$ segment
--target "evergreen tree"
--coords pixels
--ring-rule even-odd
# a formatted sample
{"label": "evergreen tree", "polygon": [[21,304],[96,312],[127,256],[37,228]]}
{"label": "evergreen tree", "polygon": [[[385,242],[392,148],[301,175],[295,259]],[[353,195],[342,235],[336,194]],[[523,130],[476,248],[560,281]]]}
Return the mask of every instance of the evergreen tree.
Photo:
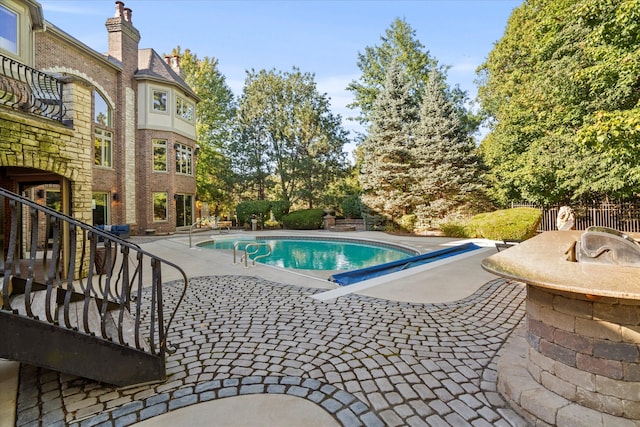
{"label": "evergreen tree", "polygon": [[387,71],[384,88],[376,100],[372,112],[369,134],[362,144],[362,161],[360,175],[360,181],[363,191],[362,201],[365,206],[376,213],[384,216],[388,219],[396,219],[412,210],[411,190],[413,186],[412,167],[413,128],[417,119],[417,107],[412,96],[411,88],[401,64],[394,60]]}
{"label": "evergreen tree", "polygon": [[415,162],[410,173],[413,179],[411,191],[416,208],[417,228],[427,228],[436,224],[466,202],[482,200],[481,168],[473,142],[468,136],[456,112],[453,103],[446,97],[446,86],[442,74],[435,70],[431,71],[420,110],[420,119],[416,126],[414,147],[412,156]]}
{"label": "evergreen tree", "polygon": [[[377,46],[366,46],[364,53],[359,53],[357,64],[362,73],[358,80],[352,81],[346,88],[353,94],[354,102],[347,107],[359,110],[359,116],[354,119],[367,126],[371,123],[375,101],[384,89],[387,72],[392,62],[396,61],[401,64],[412,89],[410,95],[416,105],[420,105],[431,70],[438,70],[442,75],[446,75],[448,67],[439,65],[437,61],[417,38],[415,31],[405,19],[396,18],[381,38],[381,44]],[[481,121],[481,117],[468,110],[466,106],[469,100],[467,93],[457,86],[447,90],[447,96],[453,103],[460,119],[467,132],[471,135],[477,130]]]}

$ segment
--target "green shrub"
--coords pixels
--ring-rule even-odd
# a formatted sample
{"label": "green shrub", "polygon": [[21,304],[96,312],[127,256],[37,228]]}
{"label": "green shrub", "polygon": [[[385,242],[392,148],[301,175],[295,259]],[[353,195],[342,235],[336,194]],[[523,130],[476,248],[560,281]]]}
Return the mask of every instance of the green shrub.
{"label": "green shrub", "polygon": [[288,213],[291,203],[285,200],[272,201],[262,200],[256,200],[254,201],[245,201],[238,204],[236,208],[236,213],[240,224],[242,225],[250,223],[252,218],[257,218],[260,222],[265,221],[270,218],[270,213],[272,213],[276,221],[280,221],[285,214]]}
{"label": "green shrub", "polygon": [[360,199],[360,196],[356,194],[348,196],[343,199],[341,204],[342,214],[345,218],[351,218],[349,219],[358,218],[362,218],[362,207]]}
{"label": "green shrub", "polygon": [[439,228],[443,232],[444,236],[448,237],[461,238],[467,238],[471,237],[467,225],[458,223],[442,223]]}
{"label": "green shrub", "polygon": [[265,218],[268,218],[271,208],[271,201],[261,200],[257,200],[253,201],[245,201],[238,204],[236,208],[236,212],[240,225],[249,224],[254,217],[261,221]]}
{"label": "green shrub", "polygon": [[542,217],[542,213],[539,209],[523,207],[495,211],[474,216],[466,226],[469,237],[477,237],[495,240],[525,240],[536,235]]}
{"label": "green shrub", "polygon": [[291,202],[287,200],[277,200],[271,202],[271,211],[276,221],[281,221],[284,216],[289,213],[289,210],[291,206]]}
{"label": "green shrub", "polygon": [[417,219],[416,215],[411,214],[407,214],[399,218],[396,222],[397,227],[402,231],[412,233],[414,230]]}
{"label": "green shrub", "polygon": [[284,226],[289,229],[306,230],[314,230],[322,228],[323,224],[324,209],[308,209],[306,210],[294,211],[284,216],[282,219]]}

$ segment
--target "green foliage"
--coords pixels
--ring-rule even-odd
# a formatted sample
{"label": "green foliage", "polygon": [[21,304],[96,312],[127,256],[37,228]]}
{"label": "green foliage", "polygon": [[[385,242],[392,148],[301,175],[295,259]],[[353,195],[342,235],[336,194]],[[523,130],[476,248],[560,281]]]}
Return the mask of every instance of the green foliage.
{"label": "green foliage", "polygon": [[233,199],[235,176],[231,169],[229,159],[223,155],[223,146],[229,138],[231,122],[235,114],[235,105],[233,93],[226,83],[225,78],[218,69],[218,61],[214,58],[205,57],[201,59],[187,48],[183,53],[178,45],[171,54],[181,56],[180,64],[185,80],[200,99],[196,109],[196,131],[199,148],[196,160],[196,176],[197,192],[199,200],[213,205],[213,211],[217,213],[221,210],[230,210]]}
{"label": "green foliage", "polygon": [[311,207],[320,201],[326,188],[345,172],[346,160],[343,148],[348,141],[348,132],[342,128],[340,116],[331,112],[328,96],[318,92],[313,75],[294,68],[292,72],[282,72],[261,70],[248,72],[240,99],[233,137],[227,147],[227,155],[232,159],[232,167],[242,178],[242,192],[252,192],[252,197],[263,200],[271,191],[276,197],[296,203],[300,201]]}
{"label": "green foliage", "polygon": [[343,199],[341,205],[342,215],[348,218],[362,218],[362,206],[359,194],[355,194],[346,197]]}
{"label": "green foliage", "polygon": [[254,201],[246,201],[239,203],[236,207],[236,214],[240,224],[249,224],[254,217],[261,223],[267,218],[270,218],[270,213],[272,213],[275,221],[282,221],[283,216],[287,214],[291,205],[289,201],[278,201],[256,200]]}
{"label": "green foliage", "polygon": [[281,221],[284,216],[289,213],[289,209],[291,208],[291,202],[287,200],[279,200],[271,202],[271,211],[276,221]]}
{"label": "green foliage", "polygon": [[385,86],[386,78],[392,63],[396,62],[407,71],[408,77],[411,81],[411,86],[418,89],[412,93],[414,105],[420,104],[421,88],[425,83],[430,70],[437,66],[437,61],[424,49],[424,45],[416,38],[415,30],[404,20],[398,18],[393,21],[390,27],[381,38],[382,42],[381,46],[365,47],[365,54],[359,53],[357,65],[362,72],[360,79],[349,84],[347,89],[354,94],[355,102],[348,107],[359,109],[361,115],[358,119],[362,123],[370,123],[376,101]]}
{"label": "green foliage", "polygon": [[640,186],[640,123],[639,117],[640,97],[638,78],[640,71],[640,0],[595,1],[591,0],[550,0],[546,1],[527,1],[513,11],[502,39],[497,43],[480,70],[481,80],[479,98],[486,113],[493,118],[491,132],[482,143],[482,153],[491,170],[494,194],[499,200],[520,199],[545,205],[573,201],[628,197],[637,193]]}
{"label": "green foliage", "polygon": [[447,99],[443,77],[434,69],[428,81],[420,110],[420,119],[415,128],[415,144],[412,148],[413,167],[410,172],[412,178],[410,190],[413,197],[414,211],[417,215],[422,227],[441,220],[458,207],[468,202],[484,191],[483,178],[483,167],[472,140],[468,136],[457,115],[453,103]]}
{"label": "green foliage", "polygon": [[415,226],[417,219],[416,215],[411,214],[407,214],[399,218],[395,223],[401,231],[410,233],[414,231]]}
{"label": "green foliage", "polygon": [[367,231],[379,231],[385,229],[385,225],[387,221],[383,216],[373,213],[364,213],[363,217]]}
{"label": "green foliage", "polygon": [[399,61],[394,61],[388,69],[384,88],[375,102],[369,134],[362,144],[363,155],[360,173],[360,181],[363,190],[362,201],[367,207],[391,219],[410,213],[412,196],[410,191],[413,180],[412,171],[413,160],[411,156],[411,147],[408,143],[413,135],[413,127],[417,119],[417,108],[410,94],[412,89]]}
{"label": "green foliage", "polygon": [[466,226],[468,236],[472,237],[483,238],[494,240],[525,240],[536,235],[542,217],[542,213],[539,209],[533,208],[522,207],[479,214],[473,217]]}
{"label": "green foliage", "polygon": [[321,209],[307,209],[292,212],[282,218],[282,221],[285,227],[289,229],[304,230],[316,230],[323,227],[323,221],[324,211]]}
{"label": "green foliage", "polygon": [[450,222],[452,223],[444,223],[440,224],[440,230],[443,232],[444,236],[456,238],[470,238],[471,236],[467,227],[468,224],[456,223]]}
{"label": "green foliage", "polygon": [[257,200],[253,201],[246,201],[239,203],[236,207],[236,214],[240,225],[249,224],[254,217],[261,222],[264,218],[268,218],[271,210],[271,204],[272,202],[264,200]]}
{"label": "green foliage", "polygon": [[[347,107],[355,109],[359,112],[358,121],[363,124],[372,123],[376,101],[384,90],[387,75],[394,62],[399,63],[401,68],[405,71],[411,90],[410,96],[413,104],[417,106],[421,103],[425,88],[431,71],[436,70],[441,74],[446,75],[448,67],[439,65],[437,61],[416,37],[416,32],[405,19],[396,18],[380,39],[380,45],[366,47],[364,53],[358,53],[357,65],[362,73],[359,79],[351,82],[346,88],[352,93],[355,101]],[[467,93],[459,88],[447,88],[447,97],[455,106],[456,113],[467,133],[471,135],[477,130],[480,123],[479,116],[469,111],[465,106],[468,100]]]}

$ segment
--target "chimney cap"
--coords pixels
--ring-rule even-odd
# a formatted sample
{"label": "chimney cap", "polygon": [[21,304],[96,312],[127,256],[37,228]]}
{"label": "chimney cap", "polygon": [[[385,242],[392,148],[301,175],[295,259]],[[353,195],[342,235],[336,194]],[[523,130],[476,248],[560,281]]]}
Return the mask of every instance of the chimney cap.
{"label": "chimney cap", "polygon": [[114,17],[119,17],[123,15],[124,3],[125,2],[120,1],[116,1],[115,4],[116,6],[115,13]]}

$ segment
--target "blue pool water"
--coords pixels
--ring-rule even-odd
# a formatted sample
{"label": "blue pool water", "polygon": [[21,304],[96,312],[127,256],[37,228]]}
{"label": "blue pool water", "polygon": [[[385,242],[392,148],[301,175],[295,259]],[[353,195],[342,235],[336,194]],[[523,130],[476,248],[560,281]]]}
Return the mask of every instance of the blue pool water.
{"label": "blue pool water", "polygon": [[[246,244],[252,242],[263,242],[269,244],[272,249],[272,254],[265,258],[258,259],[257,262],[285,268],[312,270],[353,270],[407,258],[416,254],[408,250],[379,245],[340,240],[271,239],[260,239],[258,240],[247,240],[245,244],[239,244],[238,260]],[[199,246],[215,249],[233,250],[234,245],[238,240],[228,239],[205,243]],[[258,253],[249,257],[252,259],[261,254],[266,253],[266,248],[262,247]]]}

